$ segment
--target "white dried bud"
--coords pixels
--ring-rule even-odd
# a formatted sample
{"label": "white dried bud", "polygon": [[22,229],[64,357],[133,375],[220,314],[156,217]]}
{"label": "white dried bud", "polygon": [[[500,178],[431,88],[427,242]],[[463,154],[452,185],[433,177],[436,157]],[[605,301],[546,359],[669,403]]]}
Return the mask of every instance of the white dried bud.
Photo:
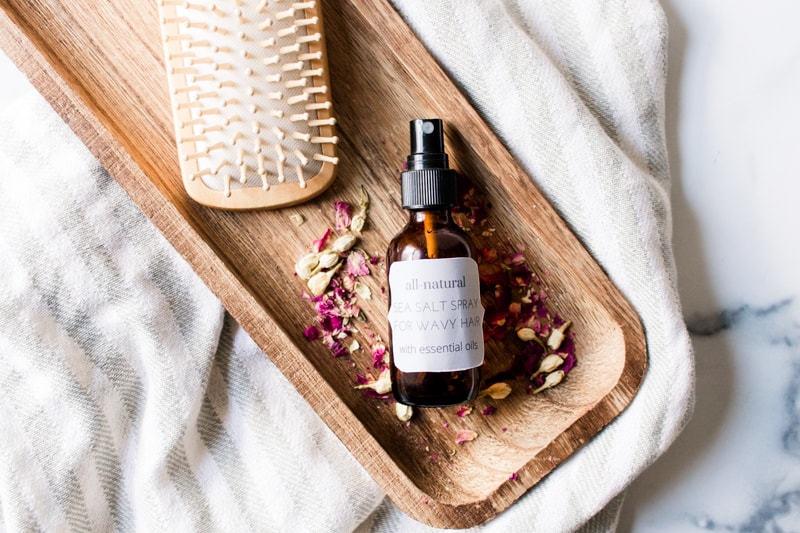
{"label": "white dried bud", "polygon": [[357,280],[354,285],[354,292],[361,298],[365,300],[371,299],[371,289],[365,284]]}
{"label": "white dried bud", "polygon": [[356,234],[348,233],[339,237],[333,242],[332,247],[334,251],[339,253],[343,253],[351,249],[355,244],[357,240]]}
{"label": "white dried bud", "polygon": [[297,213],[290,215],[290,217],[289,217],[293,224],[297,227],[301,226],[305,221],[305,220],[302,214]]}
{"label": "white dried bud", "polygon": [[319,296],[323,294],[329,285],[332,278],[338,269],[339,268],[320,272],[315,274],[308,280],[307,285],[312,296]]}
{"label": "white dried bud", "polygon": [[318,269],[319,261],[319,254],[315,253],[310,253],[299,260],[295,266],[295,271],[300,278],[306,280],[310,279],[315,274]]}
{"label": "white dried bud", "polygon": [[543,385],[536,389],[532,391],[532,394],[537,394],[544,390],[548,389],[557,385],[563,380],[565,374],[562,370],[558,370],[554,372],[549,374],[548,374]]}
{"label": "white dried bud", "polygon": [[387,368],[382,371],[377,380],[361,385],[354,387],[356,389],[372,389],[379,394],[388,394],[391,390],[391,379],[389,369]]}
{"label": "white dried bud", "polygon": [[557,354],[551,354],[544,358],[540,364],[538,370],[531,376],[531,380],[542,373],[552,372],[558,368],[563,364],[564,360],[562,357]]}
{"label": "white dried bud", "polygon": [[323,269],[331,268],[339,262],[340,258],[339,254],[333,251],[329,250],[323,250],[319,255],[319,267]]}
{"label": "white dried bud", "polygon": [[557,350],[561,345],[565,337],[566,330],[570,327],[571,323],[569,320],[560,327],[552,331],[548,339],[547,344],[552,350]]}
{"label": "white dried bud", "polygon": [[398,419],[404,422],[408,421],[412,418],[413,414],[413,407],[397,402],[395,404],[395,412]]}
{"label": "white dried bud", "polygon": [[530,341],[536,338],[537,336],[534,330],[530,328],[522,328],[517,330],[517,334],[518,338],[524,342]]}
{"label": "white dried bud", "polygon": [[351,219],[350,229],[357,234],[360,234],[365,224],[367,212],[369,205],[369,198],[365,188],[361,185],[360,190],[359,208],[357,213]]}
{"label": "white dried bud", "polygon": [[366,222],[366,218],[365,214],[357,213],[351,220],[350,228],[355,234],[360,234]]}

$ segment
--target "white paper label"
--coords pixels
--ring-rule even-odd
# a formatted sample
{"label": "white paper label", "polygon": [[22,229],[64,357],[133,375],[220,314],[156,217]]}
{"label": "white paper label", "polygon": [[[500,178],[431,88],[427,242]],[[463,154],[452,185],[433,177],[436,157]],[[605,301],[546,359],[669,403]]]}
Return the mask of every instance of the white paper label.
{"label": "white paper label", "polygon": [[392,330],[392,353],[395,366],[403,372],[449,372],[469,369],[482,365],[484,357],[484,348],[482,326],[484,311],[480,298],[480,283],[477,263],[472,258],[446,258],[393,262],[390,268],[389,281],[391,296],[391,305],[388,316]]}

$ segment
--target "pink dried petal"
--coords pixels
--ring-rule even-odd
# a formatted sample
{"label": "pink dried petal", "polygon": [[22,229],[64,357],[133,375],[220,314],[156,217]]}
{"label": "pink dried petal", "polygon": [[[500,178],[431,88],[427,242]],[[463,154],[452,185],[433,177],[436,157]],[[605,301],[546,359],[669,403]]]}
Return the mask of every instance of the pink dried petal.
{"label": "pink dried petal", "polygon": [[324,340],[324,344],[332,353],[334,357],[339,357],[344,356],[349,354],[349,351],[340,341],[328,338]]}
{"label": "pink dried petal", "polygon": [[481,415],[484,416],[488,416],[493,415],[496,411],[496,407],[492,405],[489,405],[481,411]]}
{"label": "pink dried petal", "polygon": [[348,255],[346,267],[347,273],[353,276],[360,276],[367,275],[370,273],[363,255],[358,252],[353,252]]}
{"label": "pink dried petal", "polygon": [[373,358],[373,368],[382,368],[385,364],[386,347],[381,342],[372,347],[371,353]]}
{"label": "pink dried petal", "polygon": [[459,430],[456,434],[455,439],[455,443],[459,445],[465,442],[473,441],[479,435],[475,431],[469,430]]}
{"label": "pink dried petal", "polygon": [[504,282],[505,274],[501,265],[496,263],[481,263],[479,266],[479,277],[482,284],[493,287]]}
{"label": "pink dried petal", "polygon": [[312,325],[306,328],[303,333],[305,337],[309,340],[315,340],[321,338],[321,332],[316,326]]}
{"label": "pink dried petal", "polygon": [[317,239],[312,242],[312,250],[315,252],[320,252],[325,246],[331,234],[331,230],[329,227],[324,234],[320,239]]}
{"label": "pink dried petal", "polygon": [[491,312],[487,310],[485,319],[486,323],[492,326],[501,326],[505,325],[508,315],[508,311],[500,311],[495,309],[491,311]]}
{"label": "pink dried petal", "polygon": [[577,363],[577,359],[574,354],[570,353],[566,357],[562,366],[561,369],[566,375],[574,368]]}
{"label": "pink dried petal", "polygon": [[472,411],[473,407],[469,405],[465,405],[461,407],[460,407],[457,413],[458,417],[462,418],[469,415]]}
{"label": "pink dried petal", "polygon": [[519,477],[517,473],[515,472],[509,476],[509,480],[514,481],[518,480]]}
{"label": "pink dried petal", "polygon": [[337,332],[341,329],[343,322],[342,317],[333,315],[327,315],[318,317],[318,321],[321,329],[326,332],[333,333]]}
{"label": "pink dried petal", "polygon": [[351,206],[347,202],[341,201],[336,201],[334,205],[335,211],[335,226],[337,231],[342,231],[348,228],[351,222]]}
{"label": "pink dried petal", "polygon": [[493,263],[497,261],[498,257],[498,250],[491,248],[483,248],[480,250],[481,256],[486,263]]}

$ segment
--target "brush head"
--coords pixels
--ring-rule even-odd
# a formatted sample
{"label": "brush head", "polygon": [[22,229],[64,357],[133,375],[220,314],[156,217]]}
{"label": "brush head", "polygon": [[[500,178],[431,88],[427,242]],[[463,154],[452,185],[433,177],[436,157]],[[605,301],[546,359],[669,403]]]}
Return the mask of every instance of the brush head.
{"label": "brush head", "polygon": [[178,150],[184,184],[189,195],[200,203],[214,207],[233,209],[273,208],[300,203],[322,192],[333,182],[337,161],[335,123],[332,108],[321,14],[316,2],[226,0],[205,4],[174,0],[161,0],[159,6]]}

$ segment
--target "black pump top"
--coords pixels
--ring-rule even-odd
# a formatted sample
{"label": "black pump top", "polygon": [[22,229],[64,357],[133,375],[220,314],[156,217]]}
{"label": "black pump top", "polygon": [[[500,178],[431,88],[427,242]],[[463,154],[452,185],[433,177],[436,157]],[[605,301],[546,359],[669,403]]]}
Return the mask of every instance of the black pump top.
{"label": "black pump top", "polygon": [[449,168],[448,156],[444,150],[443,125],[441,119],[417,119],[410,122],[410,153],[407,158],[407,169],[401,175],[402,204],[405,209],[445,209],[455,206],[457,202],[456,183],[456,173]]}

